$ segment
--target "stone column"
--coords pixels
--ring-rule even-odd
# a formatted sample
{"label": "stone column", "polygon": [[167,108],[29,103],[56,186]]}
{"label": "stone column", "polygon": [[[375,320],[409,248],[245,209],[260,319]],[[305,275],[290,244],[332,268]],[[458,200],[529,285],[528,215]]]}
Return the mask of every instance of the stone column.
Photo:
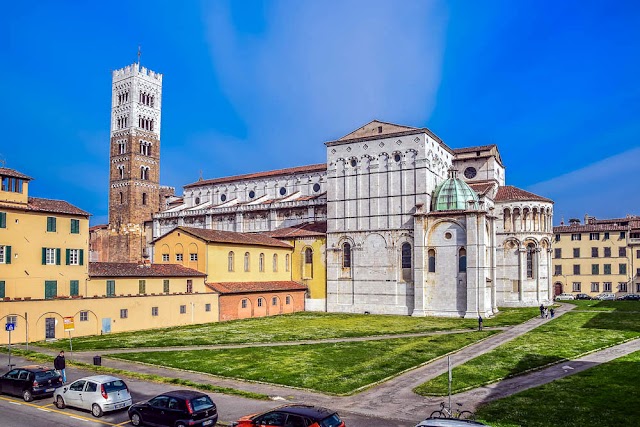
{"label": "stone column", "polygon": [[413,258],[414,308],[412,316],[418,316],[422,317],[426,316],[425,307],[425,297],[424,293],[425,279],[425,237],[426,233],[425,226],[425,218],[423,214],[423,206],[419,204],[416,208],[416,213],[414,217],[414,233]]}
{"label": "stone column", "polygon": [[518,276],[519,278],[519,301],[523,301],[524,287],[524,283],[526,271],[525,272],[526,266],[526,248],[521,246],[520,246],[518,250],[519,258],[518,256],[519,264]]}

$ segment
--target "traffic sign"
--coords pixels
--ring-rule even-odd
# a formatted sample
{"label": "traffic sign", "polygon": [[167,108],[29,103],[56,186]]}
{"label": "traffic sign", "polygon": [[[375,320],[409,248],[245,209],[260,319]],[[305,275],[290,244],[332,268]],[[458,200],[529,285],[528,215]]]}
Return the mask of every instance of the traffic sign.
{"label": "traffic sign", "polygon": [[64,330],[67,331],[73,331],[74,329],[74,317],[70,316],[72,317],[65,317],[63,318],[63,322]]}
{"label": "traffic sign", "polygon": [[15,323],[6,323],[5,326],[5,330],[9,332],[14,331],[15,329]]}

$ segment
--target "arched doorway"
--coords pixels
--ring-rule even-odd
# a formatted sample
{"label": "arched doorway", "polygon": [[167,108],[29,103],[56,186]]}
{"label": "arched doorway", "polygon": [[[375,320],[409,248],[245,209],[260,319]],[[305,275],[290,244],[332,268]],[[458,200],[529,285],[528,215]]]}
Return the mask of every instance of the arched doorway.
{"label": "arched doorway", "polygon": [[563,293],[563,286],[561,282],[556,282],[554,285],[554,297]]}

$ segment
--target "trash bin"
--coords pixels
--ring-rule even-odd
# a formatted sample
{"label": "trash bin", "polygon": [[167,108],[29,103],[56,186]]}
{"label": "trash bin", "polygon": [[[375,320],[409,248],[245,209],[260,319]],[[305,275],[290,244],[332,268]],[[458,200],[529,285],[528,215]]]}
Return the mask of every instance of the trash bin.
{"label": "trash bin", "polygon": [[93,359],[93,364],[96,366],[101,366],[101,356],[94,356]]}

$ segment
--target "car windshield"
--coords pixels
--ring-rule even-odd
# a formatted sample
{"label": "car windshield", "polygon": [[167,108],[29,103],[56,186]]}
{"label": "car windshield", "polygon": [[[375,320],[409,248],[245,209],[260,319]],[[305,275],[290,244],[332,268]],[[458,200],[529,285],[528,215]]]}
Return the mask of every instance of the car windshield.
{"label": "car windshield", "polygon": [[116,380],[114,381],[108,382],[103,384],[106,393],[109,393],[127,389],[127,387],[123,380]]}
{"label": "car windshield", "polygon": [[58,377],[58,373],[54,370],[48,370],[46,371],[40,371],[35,373],[35,380],[39,382],[40,381],[44,381],[52,379]]}
{"label": "car windshield", "polygon": [[319,424],[320,427],[338,427],[342,422],[338,415],[334,414],[322,420]]}
{"label": "car windshield", "polygon": [[203,396],[198,397],[191,400],[191,405],[194,411],[197,412],[204,410],[209,409],[214,406],[213,402],[212,401],[207,395],[203,395]]}

